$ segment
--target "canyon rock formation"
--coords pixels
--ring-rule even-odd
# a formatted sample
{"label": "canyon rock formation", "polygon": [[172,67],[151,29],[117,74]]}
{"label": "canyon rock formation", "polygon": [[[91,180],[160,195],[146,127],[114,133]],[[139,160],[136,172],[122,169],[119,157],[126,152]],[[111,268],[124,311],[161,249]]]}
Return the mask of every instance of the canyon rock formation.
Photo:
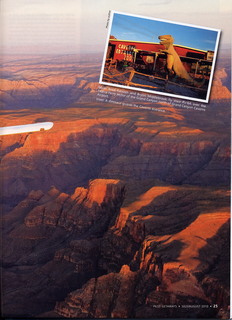
{"label": "canyon rock formation", "polygon": [[[8,317],[77,318],[227,318],[228,314],[229,299],[230,175],[230,93],[224,83],[226,75],[223,69],[215,76],[210,104],[203,110],[179,108],[160,99],[155,105],[156,111],[150,109],[155,103],[145,102],[142,108],[97,102],[99,64],[95,61],[77,62],[68,57],[66,62],[49,59],[43,63],[32,61],[29,69],[13,61],[6,64],[9,75],[3,82],[2,100],[5,108],[1,115],[3,125],[9,126],[42,121],[51,121],[55,123],[50,131],[2,136],[0,140],[2,210],[1,231],[3,236],[2,269],[2,295],[4,315]],[[129,101],[125,95],[117,101]]]}

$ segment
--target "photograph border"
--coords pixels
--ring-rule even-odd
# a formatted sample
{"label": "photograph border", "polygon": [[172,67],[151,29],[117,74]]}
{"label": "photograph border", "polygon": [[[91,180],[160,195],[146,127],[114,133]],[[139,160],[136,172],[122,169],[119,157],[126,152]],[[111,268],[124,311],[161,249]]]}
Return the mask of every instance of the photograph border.
{"label": "photograph border", "polygon": [[[208,103],[209,101],[213,78],[217,57],[219,44],[220,40],[221,30],[219,29],[191,24],[179,22],[162,19],[134,14],[122,12],[118,11],[110,10],[108,14],[107,26],[108,30],[103,58],[99,82],[100,84],[110,86],[116,87],[129,90],[140,91],[147,93],[161,95],[176,98],[201,102]],[[217,32],[217,38],[215,44],[215,48],[214,55],[212,63],[212,68],[210,74],[209,82],[206,97],[206,99],[202,99],[175,94],[140,88],[138,87],[132,87],[103,81],[103,75],[104,71],[107,52],[113,21],[114,15],[119,14],[129,16],[145,19],[163,22],[173,24],[181,25],[189,27],[193,27],[195,28],[209,30]]]}

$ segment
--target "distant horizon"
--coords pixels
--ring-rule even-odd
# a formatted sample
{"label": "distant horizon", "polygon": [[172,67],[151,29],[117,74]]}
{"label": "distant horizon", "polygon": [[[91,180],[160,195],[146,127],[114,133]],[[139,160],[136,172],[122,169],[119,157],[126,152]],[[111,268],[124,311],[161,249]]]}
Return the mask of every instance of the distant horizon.
{"label": "distant horizon", "polygon": [[[99,0],[97,3],[92,0],[81,1],[73,0],[1,0],[2,53],[8,55],[15,52],[21,54],[69,54],[99,52],[104,52],[107,34],[107,24],[110,16],[110,12],[124,12],[128,15],[139,15],[148,19],[160,20],[164,19],[174,23],[173,26],[180,24],[198,26],[206,26],[202,29],[209,27],[222,30],[220,42],[222,44],[226,43],[230,44],[231,38],[230,22],[231,14],[231,4],[226,0],[220,0],[220,5],[218,0],[212,0],[209,5],[199,0],[186,4],[184,0],[178,0],[178,6],[172,1],[164,1],[142,2],[142,0],[124,1],[113,0],[109,2],[105,0]],[[148,30],[135,29],[139,32],[144,32],[143,41],[149,41],[158,41],[158,30]],[[182,44],[182,40],[187,41],[189,39],[176,38],[174,34],[175,42],[181,45],[191,46],[186,43]],[[128,40],[135,40],[128,35]],[[113,36],[119,38],[117,34]],[[202,47],[194,46],[199,49]]]}
{"label": "distant horizon", "polygon": [[[96,51],[92,50],[82,50],[82,52],[55,52],[42,52],[38,53],[30,52],[22,52],[16,53],[10,52],[0,53],[0,57],[9,56],[34,56],[32,57],[39,56],[68,56],[68,55],[72,56],[76,55],[78,56],[93,55],[102,55],[103,58],[104,50],[100,50]],[[228,50],[232,51],[232,49],[230,43],[225,43],[222,45],[219,44],[218,50],[220,53],[220,50]],[[129,41],[133,41],[135,40],[127,39]],[[175,45],[179,45],[180,44],[174,43]],[[123,40],[121,39],[117,38],[119,39],[117,40]],[[153,43],[157,43],[159,42],[155,42]],[[195,48],[198,49],[200,48]]]}

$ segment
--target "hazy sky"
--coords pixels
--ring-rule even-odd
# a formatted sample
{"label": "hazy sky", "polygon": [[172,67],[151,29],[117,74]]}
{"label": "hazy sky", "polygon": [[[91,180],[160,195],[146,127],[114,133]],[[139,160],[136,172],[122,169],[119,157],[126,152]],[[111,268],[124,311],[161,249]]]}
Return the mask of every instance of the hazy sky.
{"label": "hazy sky", "polygon": [[177,22],[186,23],[219,29],[222,29],[221,43],[230,43],[231,29],[231,1],[227,0],[195,0],[193,1],[185,0],[81,0],[1,0],[1,30],[3,53],[70,53],[92,51],[104,52],[107,34],[106,24],[109,10],[113,10],[131,14],[135,14],[140,15]]}

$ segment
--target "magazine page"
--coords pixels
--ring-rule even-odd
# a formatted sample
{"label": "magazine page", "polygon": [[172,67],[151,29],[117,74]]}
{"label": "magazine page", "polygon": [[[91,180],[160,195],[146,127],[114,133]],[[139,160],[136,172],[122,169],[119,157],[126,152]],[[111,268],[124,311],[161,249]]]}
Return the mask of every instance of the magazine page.
{"label": "magazine page", "polygon": [[87,0],[1,0],[1,19],[1,126],[0,130],[1,178],[1,316],[6,319],[66,318],[87,319],[230,319],[230,269],[231,79],[231,3],[225,0],[200,1],[168,0],[99,1]]}

